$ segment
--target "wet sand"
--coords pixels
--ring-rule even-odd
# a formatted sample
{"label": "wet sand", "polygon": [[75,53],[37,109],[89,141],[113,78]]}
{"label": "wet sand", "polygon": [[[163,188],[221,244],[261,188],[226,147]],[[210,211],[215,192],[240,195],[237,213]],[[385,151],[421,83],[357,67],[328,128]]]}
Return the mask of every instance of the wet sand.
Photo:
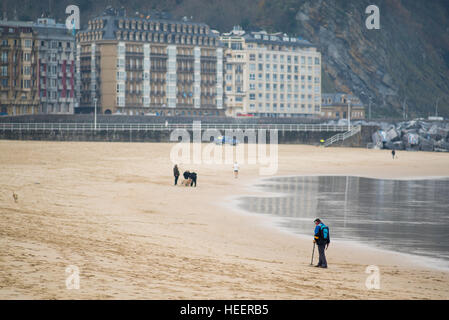
{"label": "wet sand", "polygon": [[[363,248],[346,243],[332,243],[328,253],[329,269],[317,269],[309,266],[312,246],[311,240],[286,233],[274,228],[265,217],[238,212],[228,205],[234,196],[260,194],[251,188],[260,177],[257,165],[240,164],[239,179],[234,178],[231,165],[215,165],[209,164],[181,166],[181,170],[192,169],[198,172],[198,188],[173,187],[172,166],[169,156],[172,144],[5,141],[0,141],[0,298],[5,299],[449,299],[449,273],[424,267],[397,254]],[[324,148],[296,145],[279,145],[279,175],[352,175],[377,178],[449,177],[449,153],[398,152],[399,159],[392,161],[389,151],[337,148]],[[365,268],[376,264],[380,270],[380,290],[367,290]],[[66,289],[66,267],[76,265],[80,272],[80,290]],[[19,197],[16,203],[12,196],[14,191]]]}

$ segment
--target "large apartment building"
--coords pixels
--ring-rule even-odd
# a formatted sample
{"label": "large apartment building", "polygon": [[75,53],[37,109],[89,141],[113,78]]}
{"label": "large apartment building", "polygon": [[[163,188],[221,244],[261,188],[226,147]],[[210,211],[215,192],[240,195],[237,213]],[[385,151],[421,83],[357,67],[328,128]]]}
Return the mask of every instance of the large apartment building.
{"label": "large apartment building", "polygon": [[225,79],[224,90],[227,115],[234,116],[241,114],[247,114],[257,116],[282,117],[318,117],[321,113],[321,56],[316,47],[307,41],[280,33],[270,34],[264,31],[258,32],[246,32],[239,27],[235,27],[232,31],[221,36],[221,40],[225,48]]}
{"label": "large apartment building", "polygon": [[148,17],[126,17],[122,14],[108,14],[89,20],[87,29],[77,33],[77,53],[76,62],[79,71],[77,81],[80,105],[76,113],[92,112],[96,105],[98,113],[138,115],[145,114],[174,115],[224,115],[223,92],[223,49],[220,45],[219,36],[205,24],[186,21],[172,21]]}
{"label": "large apartment building", "polygon": [[54,19],[42,18],[36,22],[0,21],[0,34],[1,38],[0,57],[0,114],[16,115],[44,113],[67,114],[73,113],[75,100],[74,73],[75,44],[74,38],[64,24],[57,24]]}

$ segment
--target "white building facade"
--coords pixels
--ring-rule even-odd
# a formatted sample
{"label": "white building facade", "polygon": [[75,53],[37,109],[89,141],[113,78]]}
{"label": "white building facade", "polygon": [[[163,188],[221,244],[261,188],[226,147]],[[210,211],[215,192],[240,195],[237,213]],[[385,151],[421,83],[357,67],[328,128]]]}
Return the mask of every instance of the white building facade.
{"label": "white building facade", "polygon": [[238,27],[229,33],[225,33],[220,37],[225,48],[224,89],[226,112],[227,116],[249,115],[265,117],[318,117],[321,113],[321,55],[314,46],[307,41],[291,37],[281,33],[269,34],[264,31],[247,33]]}

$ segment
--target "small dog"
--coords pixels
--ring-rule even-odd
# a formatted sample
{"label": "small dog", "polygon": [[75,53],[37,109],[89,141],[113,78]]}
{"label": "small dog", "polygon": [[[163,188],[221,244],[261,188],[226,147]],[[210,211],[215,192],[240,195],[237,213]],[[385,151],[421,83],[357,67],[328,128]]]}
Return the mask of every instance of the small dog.
{"label": "small dog", "polygon": [[13,197],[15,202],[17,203],[18,201],[18,196],[14,191],[13,193]]}

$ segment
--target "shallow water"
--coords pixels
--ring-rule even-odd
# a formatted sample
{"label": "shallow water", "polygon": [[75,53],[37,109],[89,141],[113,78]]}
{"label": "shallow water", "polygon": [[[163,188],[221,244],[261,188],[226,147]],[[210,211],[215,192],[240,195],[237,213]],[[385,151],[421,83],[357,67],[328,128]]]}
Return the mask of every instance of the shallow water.
{"label": "shallow water", "polygon": [[260,186],[266,192],[277,193],[272,197],[245,197],[240,199],[239,206],[246,211],[283,217],[281,226],[295,233],[313,236],[314,225],[313,220],[319,216],[330,229],[331,239],[347,240],[387,250],[439,259],[445,266],[449,266],[449,179],[421,180],[385,180],[356,177],[334,176],[324,176],[320,177],[295,177],[275,178]]}

